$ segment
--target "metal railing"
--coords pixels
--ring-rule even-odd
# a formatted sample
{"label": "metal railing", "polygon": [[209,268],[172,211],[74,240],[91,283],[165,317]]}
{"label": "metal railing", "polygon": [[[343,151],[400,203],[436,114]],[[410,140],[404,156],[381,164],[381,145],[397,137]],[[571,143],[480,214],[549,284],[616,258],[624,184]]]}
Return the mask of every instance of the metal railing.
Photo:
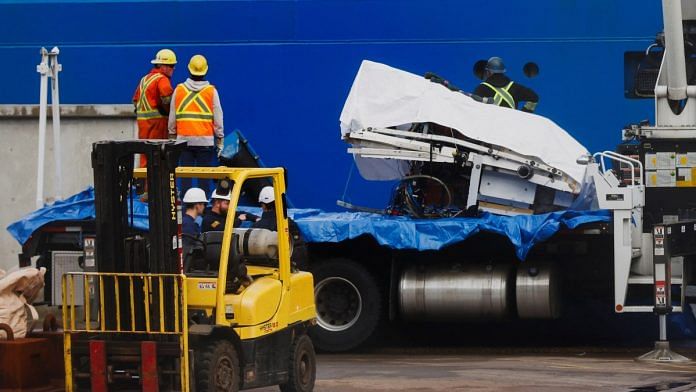
{"label": "metal railing", "polygon": [[[599,162],[603,173],[607,170],[605,163],[605,158],[618,162],[629,167],[631,178],[630,186],[634,186],[643,184],[644,174],[644,170],[642,162],[624,155],[622,155],[612,151],[604,151],[593,154],[593,158]],[[635,170],[637,166],[638,170],[638,181],[636,181],[636,175]]]}
{"label": "metal railing", "polygon": [[[81,273],[64,273],[62,281],[63,309],[63,326],[65,331],[78,332],[181,334],[186,326],[186,296],[183,276],[172,274],[108,273]],[[76,311],[76,279],[82,280],[84,290],[83,294],[84,316],[79,318]],[[97,314],[93,315],[96,300]],[[166,312],[173,312],[173,319]]]}
{"label": "metal railing", "polygon": [[[85,333],[93,334],[129,334],[178,336],[180,351],[181,391],[188,391],[188,338],[187,299],[185,276],[173,274],[115,273],[73,272],[62,275],[62,307],[66,371],[66,390],[73,390],[72,369],[71,335]],[[78,313],[77,296],[82,296],[84,301],[83,312]],[[84,284],[82,290],[75,283],[80,281]]]}

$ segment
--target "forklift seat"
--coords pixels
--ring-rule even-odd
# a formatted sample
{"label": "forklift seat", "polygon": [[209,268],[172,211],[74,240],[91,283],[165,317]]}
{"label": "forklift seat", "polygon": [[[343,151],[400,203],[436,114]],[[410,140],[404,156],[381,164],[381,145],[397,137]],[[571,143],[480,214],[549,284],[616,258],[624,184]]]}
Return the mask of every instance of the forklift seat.
{"label": "forklift seat", "polygon": [[[185,268],[187,274],[194,276],[217,276],[219,269],[220,260],[224,231],[210,231],[202,233],[198,238],[197,245],[186,256]],[[234,234],[232,239],[231,256],[228,261],[227,287],[231,288],[227,292],[235,292],[240,284],[239,276],[246,276],[246,267],[241,261],[241,255],[238,246],[238,235]]]}
{"label": "forklift seat", "polygon": [[199,271],[212,272],[216,274],[219,268],[219,261],[222,245],[222,240],[224,232],[220,231],[211,231],[200,234],[197,237],[191,236],[190,243],[188,250],[185,247],[185,272]]}
{"label": "forklift seat", "polygon": [[204,245],[203,255],[204,263],[208,270],[213,271],[217,271],[219,268],[220,255],[222,249],[223,231],[209,231],[201,234],[201,239]]}

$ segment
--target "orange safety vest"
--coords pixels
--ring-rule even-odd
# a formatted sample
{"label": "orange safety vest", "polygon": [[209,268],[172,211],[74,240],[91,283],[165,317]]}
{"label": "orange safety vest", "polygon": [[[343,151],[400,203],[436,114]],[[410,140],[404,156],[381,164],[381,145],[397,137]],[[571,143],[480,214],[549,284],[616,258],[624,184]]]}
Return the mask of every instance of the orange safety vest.
{"label": "orange safety vest", "polygon": [[179,84],[175,91],[175,110],[177,135],[181,136],[198,137],[214,136],[214,115],[213,110],[214,86],[209,85],[198,91],[189,90],[184,84]]}
{"label": "orange safety vest", "polygon": [[161,77],[166,77],[160,73],[149,73],[141,79],[138,89],[139,95],[136,104],[136,110],[137,120],[147,120],[157,118],[164,118],[157,108],[159,96],[158,83]]}

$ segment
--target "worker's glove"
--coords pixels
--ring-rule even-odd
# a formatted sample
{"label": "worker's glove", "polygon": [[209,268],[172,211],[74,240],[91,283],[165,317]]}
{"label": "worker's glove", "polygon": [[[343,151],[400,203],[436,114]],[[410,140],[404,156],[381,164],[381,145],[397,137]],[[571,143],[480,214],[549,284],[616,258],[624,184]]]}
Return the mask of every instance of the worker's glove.
{"label": "worker's glove", "polygon": [[432,72],[425,72],[427,73],[424,75],[424,79],[425,78],[431,81],[431,82],[440,84],[446,87],[452,91],[460,91],[460,89],[452,84],[447,80]]}
{"label": "worker's glove", "polygon": [[525,112],[532,113],[535,111],[537,104],[537,102],[528,102],[530,101],[526,102],[525,103],[521,110]]}
{"label": "worker's glove", "polygon": [[218,138],[217,140],[216,138],[216,149],[217,157],[219,158],[224,148],[224,141],[222,138]]}
{"label": "worker's glove", "polygon": [[488,104],[492,104],[494,103],[494,99],[491,97],[482,97],[474,94],[468,93],[463,92],[464,94],[477,101],[480,102]]}

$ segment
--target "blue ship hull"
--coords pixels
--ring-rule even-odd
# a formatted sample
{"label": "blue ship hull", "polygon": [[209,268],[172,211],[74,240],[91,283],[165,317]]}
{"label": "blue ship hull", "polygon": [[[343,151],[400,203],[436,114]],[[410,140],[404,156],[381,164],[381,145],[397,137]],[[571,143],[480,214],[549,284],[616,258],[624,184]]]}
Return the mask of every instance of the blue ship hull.
{"label": "blue ship hull", "polygon": [[[68,104],[102,104],[129,103],[138,78],[148,70],[149,61],[157,50],[165,46],[176,50],[180,63],[173,77],[175,83],[186,78],[185,64],[192,54],[203,53],[210,62],[209,78],[220,90],[227,129],[241,128],[268,165],[288,167],[291,195],[296,207],[336,210],[335,200],[342,197],[353,160],[339,139],[338,118],[361,59],[370,59],[416,73],[436,72],[466,90],[473,90],[478,81],[472,71],[474,62],[495,55],[505,58],[510,76],[536,90],[541,97],[538,113],[556,121],[591,151],[612,149],[619,140],[619,129],[627,123],[653,117],[653,101],[624,99],[624,52],[644,50],[662,26],[660,3],[652,1],[500,1],[493,4],[453,0],[431,1],[346,0],[304,1],[55,1],[0,1],[0,71],[5,76],[0,93],[0,104],[29,104],[38,103],[38,47],[58,45],[61,49],[61,102]],[[391,184],[367,183],[353,173],[345,198],[353,203],[378,207],[386,205]],[[529,61],[539,65],[539,76],[530,80],[523,75],[522,66]]]}

